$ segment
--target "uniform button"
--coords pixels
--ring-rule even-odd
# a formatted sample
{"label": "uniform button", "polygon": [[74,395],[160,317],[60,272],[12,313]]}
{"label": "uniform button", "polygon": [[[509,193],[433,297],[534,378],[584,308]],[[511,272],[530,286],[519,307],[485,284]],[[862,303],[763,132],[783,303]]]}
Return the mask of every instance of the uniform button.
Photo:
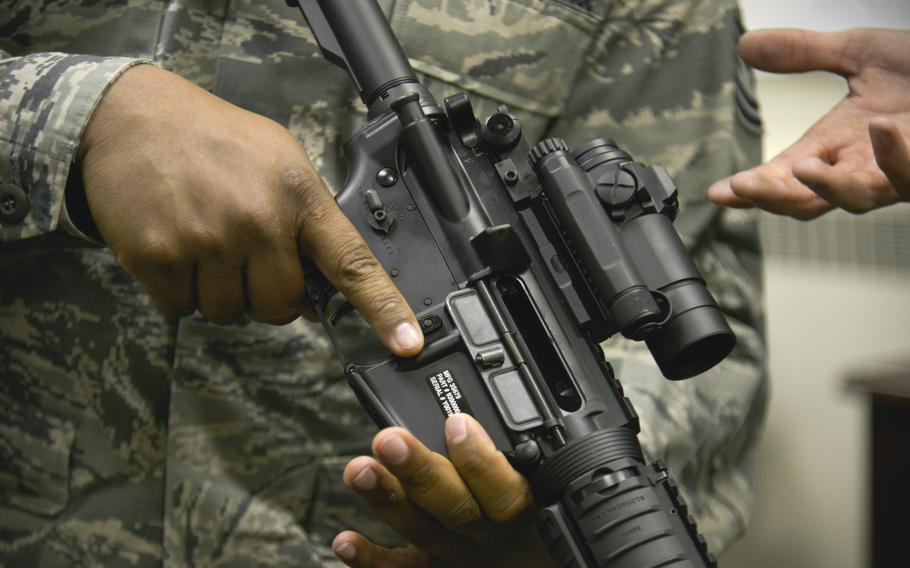
{"label": "uniform button", "polygon": [[30,205],[27,197],[24,191],[18,186],[11,184],[2,184],[0,187],[0,223],[5,224],[18,224],[26,217],[30,209]]}

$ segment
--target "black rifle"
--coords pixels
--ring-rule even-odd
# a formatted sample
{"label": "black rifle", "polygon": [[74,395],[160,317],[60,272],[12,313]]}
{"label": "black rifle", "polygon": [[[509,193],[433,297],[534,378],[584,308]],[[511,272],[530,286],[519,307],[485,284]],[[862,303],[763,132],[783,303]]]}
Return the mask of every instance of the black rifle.
{"label": "black rifle", "polygon": [[611,140],[596,139],[570,151],[561,139],[549,138],[530,148],[521,135],[520,122],[504,106],[479,123],[465,93],[448,97],[442,109],[417,79],[375,0],[288,0],[290,6],[299,5],[326,57],[349,71],[371,118],[345,145],[349,177],[337,200],[416,313],[426,339],[425,349],[416,358],[394,358],[385,351],[370,361],[362,349],[344,345],[352,307],[319,273],[307,276],[308,293],[344,363],[351,386],[378,426],[405,426],[432,450],[445,454],[444,419],[455,412],[470,413],[482,424],[495,443],[530,480],[539,506],[539,529],[553,557],[564,567],[702,567],[716,564],[665,467],[645,464],[637,437],[639,420],[598,345],[616,332],[646,342],[664,375],[671,379],[689,378],[714,366],[732,350],[736,340],[671,224],[678,208],[677,191],[665,168],[637,163]]}

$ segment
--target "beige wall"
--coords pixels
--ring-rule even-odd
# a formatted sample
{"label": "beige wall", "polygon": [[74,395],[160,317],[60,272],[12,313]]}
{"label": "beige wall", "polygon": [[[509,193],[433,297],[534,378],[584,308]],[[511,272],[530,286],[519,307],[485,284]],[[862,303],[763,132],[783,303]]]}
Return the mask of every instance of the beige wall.
{"label": "beige wall", "polygon": [[[896,268],[853,267],[821,262],[787,260],[771,255],[766,260],[766,307],[772,393],[756,485],[756,500],[752,525],[746,537],[720,559],[724,568],[864,568],[867,564],[867,514],[868,410],[862,398],[845,390],[845,376],[861,367],[902,358],[910,361],[910,270]],[[759,76],[759,94],[766,121],[766,152],[769,157],[788,145],[846,92],[840,78],[817,74],[783,77]],[[910,205],[897,212],[909,213]]]}

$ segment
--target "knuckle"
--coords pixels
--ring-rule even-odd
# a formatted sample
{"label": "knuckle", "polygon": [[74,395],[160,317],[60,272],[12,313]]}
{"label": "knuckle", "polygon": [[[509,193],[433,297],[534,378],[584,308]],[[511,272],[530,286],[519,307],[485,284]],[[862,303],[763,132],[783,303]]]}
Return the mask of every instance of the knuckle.
{"label": "knuckle", "polygon": [[204,298],[199,298],[199,311],[206,320],[211,323],[217,325],[229,325],[238,321],[243,316],[243,310],[241,305],[232,305],[231,303],[224,301],[213,302]]}
{"label": "knuckle", "polygon": [[332,204],[318,203],[313,203],[305,205],[299,206],[297,226],[302,228],[302,236],[307,237],[307,230],[313,227],[324,226],[331,222]]}
{"label": "knuckle", "polygon": [[231,223],[237,233],[251,240],[257,244],[264,240],[274,240],[275,227],[279,224],[274,222],[274,216],[270,214],[269,207],[259,203],[248,203],[236,205],[231,215]]}
{"label": "knuckle", "polygon": [[448,523],[453,527],[462,529],[471,527],[477,524],[482,518],[482,512],[473,497],[468,494],[459,498],[457,502],[450,507],[447,516]]}
{"label": "knuckle", "polygon": [[226,326],[234,323],[240,319],[242,313],[233,312],[229,311],[225,312],[210,313],[203,310],[200,311],[207,321],[213,324],[221,326]]}
{"label": "knuckle", "polygon": [[380,314],[388,314],[393,313],[399,309],[402,303],[396,293],[379,293],[373,294],[368,304],[369,313]]}
{"label": "knuckle", "polygon": [[388,512],[394,512],[400,507],[402,500],[396,491],[376,491],[366,494],[367,501],[372,508]]}
{"label": "knuckle", "polygon": [[789,214],[797,220],[805,222],[813,219],[818,216],[814,211],[808,210],[799,210]]}
{"label": "knuckle", "polygon": [[332,202],[327,190],[318,174],[312,170],[304,168],[290,168],[282,173],[280,184],[288,198],[292,200],[303,213],[309,217],[328,211],[326,205]]}
{"label": "knuckle", "polygon": [[864,203],[858,200],[857,201],[845,202],[840,204],[840,207],[845,211],[851,214],[855,215],[859,215],[866,212],[872,208],[869,207]]}
{"label": "knuckle", "polygon": [[423,462],[405,475],[405,481],[411,494],[418,495],[425,494],[433,491],[437,486],[439,482],[439,476],[432,460],[428,460]]}
{"label": "knuckle", "polygon": [[171,239],[156,233],[147,233],[139,236],[134,244],[118,253],[118,260],[130,273],[164,272],[169,273],[179,270],[185,263],[181,250]]}
{"label": "knuckle", "polygon": [[280,326],[290,323],[300,316],[301,311],[299,307],[293,306],[274,306],[264,309],[252,310],[249,315],[255,321],[272,325]]}
{"label": "knuckle", "polygon": [[282,185],[300,196],[304,196],[315,190],[319,190],[321,185],[319,177],[311,168],[291,167],[282,172]]}
{"label": "knuckle", "polygon": [[795,204],[790,208],[781,210],[780,212],[795,219],[803,222],[812,220],[822,215],[831,209],[832,205],[828,202],[819,198],[815,198]]}
{"label": "knuckle", "polygon": [[187,230],[185,234],[185,240],[188,249],[195,258],[224,258],[226,251],[226,244],[222,234],[205,227],[200,226]]}
{"label": "knuckle", "polygon": [[492,505],[486,512],[489,519],[495,523],[500,524],[508,524],[513,523],[522,517],[532,504],[532,500],[530,494],[526,491],[509,491],[500,495]]}
{"label": "knuckle", "polygon": [[353,286],[362,284],[374,278],[381,269],[378,261],[367,246],[361,242],[349,241],[341,246],[336,256],[337,273],[344,284]]}
{"label": "knuckle", "polygon": [[305,291],[303,274],[299,266],[292,266],[298,261],[285,258],[274,258],[266,262],[255,262],[248,266],[246,276],[246,292],[250,318],[257,321],[274,325],[283,325],[291,322],[302,314],[305,303]]}
{"label": "knuckle", "polygon": [[192,315],[195,311],[194,307],[188,303],[182,304],[168,303],[158,300],[156,302],[159,306],[162,313],[169,317],[182,318]]}
{"label": "knuckle", "polygon": [[295,320],[303,312],[304,300],[304,293],[301,285],[300,289],[295,288],[286,288],[280,291],[280,297],[264,298],[253,298],[250,303],[253,307],[249,314],[251,319],[272,325],[285,325]]}
{"label": "knuckle", "polygon": [[842,208],[848,212],[855,215],[866,213],[878,207],[878,201],[875,196],[867,192],[865,193],[856,193],[849,202],[842,204]]}
{"label": "knuckle", "polygon": [[457,464],[457,469],[462,478],[469,479],[478,479],[482,478],[488,474],[494,466],[493,461],[489,459],[489,455],[484,455],[477,452],[471,452],[461,458]]}

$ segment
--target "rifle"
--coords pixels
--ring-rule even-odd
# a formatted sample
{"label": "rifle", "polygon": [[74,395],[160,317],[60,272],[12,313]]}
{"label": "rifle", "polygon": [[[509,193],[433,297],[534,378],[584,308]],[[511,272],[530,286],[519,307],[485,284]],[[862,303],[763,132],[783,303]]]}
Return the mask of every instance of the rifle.
{"label": "rifle", "polygon": [[496,445],[530,481],[539,507],[538,528],[554,559],[563,567],[638,568],[645,566],[701,567],[717,565],[668,472],[660,463],[646,464],[638,440],[639,420],[598,345],[617,332],[630,339],[645,341],[663,374],[670,379],[690,378],[714,366],[732,350],[736,339],[671,224],[678,209],[677,191],[665,168],[637,163],[611,139],[595,139],[570,151],[564,141],[552,137],[530,147],[522,137],[520,122],[505,106],[478,122],[466,93],[452,95],[441,108],[416,77],[376,0],[287,0],[291,7],[299,6],[326,58],[348,71],[369,113],[369,120],[344,146],[349,176],[337,200],[416,313],[425,337],[425,349],[414,358],[398,358],[345,344],[347,324],[357,312],[321,274],[308,274],[307,293],[343,362],[349,382],[362,405],[380,427],[395,425],[407,428],[431,449],[445,455],[444,420],[453,413],[468,412],[482,424]]}

